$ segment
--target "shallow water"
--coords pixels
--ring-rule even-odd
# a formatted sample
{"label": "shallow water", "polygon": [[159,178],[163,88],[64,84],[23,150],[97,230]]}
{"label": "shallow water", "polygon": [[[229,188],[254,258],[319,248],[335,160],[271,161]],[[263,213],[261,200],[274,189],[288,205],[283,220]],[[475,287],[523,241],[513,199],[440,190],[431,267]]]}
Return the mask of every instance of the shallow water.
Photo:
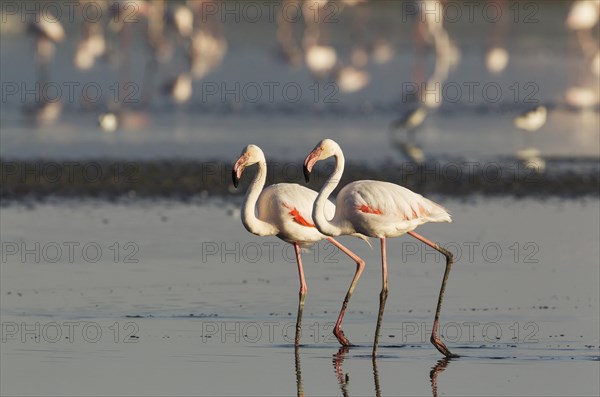
{"label": "shallow water", "polygon": [[[80,22],[62,20],[69,35],[58,47],[49,72],[53,90],[48,96],[61,101],[64,111],[54,125],[36,125],[24,110],[35,104],[36,69],[31,48],[35,45],[17,15],[5,15],[0,26],[4,31],[0,40],[1,84],[6,87],[0,117],[2,123],[0,157],[5,158],[169,158],[210,158],[232,159],[247,142],[260,145],[270,157],[298,159],[302,157],[323,137],[328,136],[339,141],[348,156],[362,162],[380,162],[383,158],[403,159],[389,144],[388,124],[413,106],[408,94],[421,81],[416,75],[430,76],[434,66],[432,48],[420,62],[415,41],[415,19],[406,15],[405,2],[386,1],[339,9],[339,21],[325,28],[342,62],[348,63],[353,49],[369,46],[371,40],[385,38],[393,50],[389,61],[381,64],[372,61],[365,67],[371,82],[361,91],[349,93],[329,90],[333,81],[316,79],[305,67],[293,67],[283,62],[277,51],[277,24],[265,19],[255,22],[225,18],[220,21],[229,47],[220,67],[202,79],[193,82],[193,93],[189,102],[177,107],[164,96],[160,87],[186,68],[186,58],[179,52],[147,82],[147,43],[143,41],[144,24],[132,24],[134,45],[119,59],[119,53],[98,61],[90,71],[78,70],[73,64],[73,53],[81,34]],[[583,55],[578,52],[575,35],[563,28],[570,3],[559,1],[510,5],[501,21],[508,26],[501,43],[511,55],[506,71],[498,75],[485,69],[485,54],[495,39],[494,33],[498,25],[487,20],[482,13],[483,5],[477,5],[474,20],[467,19],[469,6],[458,5],[464,18],[446,24],[450,37],[460,49],[460,64],[450,72],[441,95],[435,97],[440,110],[432,110],[417,139],[426,154],[435,157],[444,154],[475,159],[512,155],[526,144],[536,147],[543,156],[600,156],[599,114],[597,104],[583,113],[567,106],[564,94],[569,87],[582,85],[596,91],[598,79],[586,68]],[[532,138],[515,130],[512,118],[540,103],[551,109],[547,124]],[[102,131],[98,125],[98,115],[115,106],[134,115],[126,125],[112,133]],[[82,100],[84,88],[91,84],[97,87],[99,99],[91,102]],[[135,92],[126,99],[118,97],[116,87],[132,84]],[[282,89],[288,84],[298,86],[300,94],[292,101]],[[259,87],[259,101],[254,101],[254,92],[243,87]],[[269,94],[268,84],[277,84],[273,95]],[[150,95],[149,103],[145,101],[146,90]],[[114,36],[112,46],[119,47]],[[536,17],[531,22],[525,16]],[[357,22],[363,19],[367,26]]]}
{"label": "shallow water", "polygon": [[[385,160],[406,161],[390,142],[388,124],[398,115],[392,112],[380,114],[339,117],[334,115],[324,116],[250,113],[244,114],[203,114],[199,115],[165,112],[158,110],[148,121],[149,125],[142,130],[120,131],[109,135],[89,126],[94,124],[94,115],[67,115],[62,123],[39,130],[18,125],[19,114],[4,116],[0,156],[6,159],[26,158],[77,159],[87,158],[166,159],[180,158],[189,159],[233,159],[248,142],[259,145],[270,158],[300,161],[324,135],[338,141],[342,146],[347,157],[362,163],[379,163]],[[435,158],[442,156],[458,157],[473,160],[487,160],[503,156],[513,156],[530,137],[533,144],[544,156],[585,157],[599,157],[600,153],[599,113],[580,114],[563,111],[552,112],[547,127],[533,138],[514,130],[512,119],[515,114],[479,114],[473,111],[432,114],[419,134],[419,142],[428,157]]]}
{"label": "shallow water", "polygon": [[449,349],[463,357],[446,362],[428,341],[443,265],[440,257],[405,237],[389,241],[390,291],[382,331],[380,356],[374,364],[370,357],[380,286],[379,250],[351,238],[340,239],[368,262],[352,299],[342,328],[355,347],[344,353],[330,333],[355,265],[328,244],[318,244],[303,255],[309,291],[304,312],[302,345],[297,358],[292,345],[298,284],[292,249],[275,238],[261,238],[248,234],[240,224],[236,202],[216,199],[193,205],[171,202],[132,201],[120,204],[87,201],[35,205],[32,209],[14,205],[2,209],[1,314],[2,318],[1,387],[2,395],[167,395],[295,395],[300,381],[304,395],[431,395],[435,388],[439,395],[597,395],[600,350],[598,245],[600,209],[598,199],[548,201],[476,198],[466,201],[433,197],[452,211],[454,223],[421,226],[420,232],[456,253],[457,261],[450,275],[441,321],[442,333]]}

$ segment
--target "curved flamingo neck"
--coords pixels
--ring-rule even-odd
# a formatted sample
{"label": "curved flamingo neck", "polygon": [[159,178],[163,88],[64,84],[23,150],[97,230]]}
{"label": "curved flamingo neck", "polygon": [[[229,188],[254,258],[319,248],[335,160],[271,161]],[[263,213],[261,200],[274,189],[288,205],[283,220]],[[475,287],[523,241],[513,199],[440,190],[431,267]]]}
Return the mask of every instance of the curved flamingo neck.
{"label": "curved flamingo neck", "polygon": [[347,234],[341,224],[343,223],[341,219],[336,219],[336,217],[330,220],[326,218],[324,209],[329,197],[338,185],[344,170],[345,162],[343,153],[338,146],[334,155],[336,163],[335,170],[327,180],[321,189],[314,204],[312,216],[315,223],[319,231],[324,234],[331,236],[338,236],[342,234]]}
{"label": "curved flamingo neck", "polygon": [[246,229],[251,233],[261,236],[276,235],[277,231],[275,227],[269,223],[258,219],[256,215],[256,205],[259,197],[265,185],[267,170],[266,160],[263,158],[257,163],[258,167],[258,171],[247,191],[242,210],[242,222]]}

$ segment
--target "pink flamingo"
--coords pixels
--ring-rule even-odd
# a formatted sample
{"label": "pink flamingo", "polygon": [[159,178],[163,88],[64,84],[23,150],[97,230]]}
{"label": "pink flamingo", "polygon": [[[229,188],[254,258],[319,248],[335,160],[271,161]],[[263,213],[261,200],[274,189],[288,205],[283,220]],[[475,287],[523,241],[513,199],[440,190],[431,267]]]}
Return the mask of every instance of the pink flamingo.
{"label": "pink flamingo", "polygon": [[[299,346],[301,327],[302,313],[307,289],[301,259],[301,247],[307,247],[321,240],[326,239],[355,261],[357,265],[354,277],[349,288],[333,332],[340,343],[345,346],[351,345],[341,329],[343,317],[350,298],[357,282],[365,266],[365,262],[350,250],[332,238],[324,235],[317,230],[310,215],[318,192],[296,184],[282,183],[272,185],[263,189],[266,180],[267,168],[265,157],[263,152],[258,146],[250,144],[244,149],[235,164],[232,171],[233,184],[237,188],[241,176],[245,168],[254,164],[258,164],[258,172],[248,189],[242,211],[242,223],[249,232],[261,236],[275,236],[289,243],[294,245],[297,260],[300,283],[299,303],[297,316],[295,345]],[[335,211],[335,205],[326,199],[322,205],[326,213],[331,216]],[[368,242],[368,238],[355,232],[354,235]]]}
{"label": "pink flamingo", "polygon": [[413,231],[417,226],[429,222],[452,222],[449,213],[441,206],[401,186],[385,182],[368,180],[356,181],[345,186],[337,195],[335,216],[328,215],[324,208],[329,196],[339,183],[344,169],[344,155],[338,144],[330,139],[323,139],[306,158],[304,165],[304,173],[308,183],[311,170],[316,162],[334,156],[336,160],[335,170],[320,191],[314,205],[312,216],[319,231],[328,236],[335,236],[359,233],[366,236],[379,238],[381,242],[382,266],[382,289],[380,295],[380,304],[373,349],[373,357],[377,355],[377,346],[384,308],[388,293],[387,280],[386,247],[386,238],[400,236],[407,233],[438,251],[446,257],[446,267],[439,295],[430,342],[446,357],[455,357],[438,337],[439,319],[445,287],[453,259],[450,252]]}

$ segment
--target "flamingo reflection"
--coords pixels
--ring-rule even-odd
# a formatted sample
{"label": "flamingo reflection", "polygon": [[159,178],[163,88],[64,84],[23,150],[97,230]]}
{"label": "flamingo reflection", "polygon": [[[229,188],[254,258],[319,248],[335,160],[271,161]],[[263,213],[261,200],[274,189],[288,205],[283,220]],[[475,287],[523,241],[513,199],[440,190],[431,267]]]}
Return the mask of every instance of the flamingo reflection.
{"label": "flamingo reflection", "polygon": [[62,109],[62,105],[59,99],[50,100],[44,93],[44,89],[49,82],[50,66],[54,58],[55,48],[56,44],[64,40],[66,36],[63,26],[58,19],[52,15],[43,13],[39,13],[35,15],[35,19],[29,23],[28,28],[29,33],[35,38],[35,52],[37,83],[36,86],[38,98],[33,106],[24,108],[24,113],[33,120],[36,125],[47,125],[56,122],[60,116]]}
{"label": "flamingo reflection", "polygon": [[[349,351],[349,347],[341,347],[336,354],[333,355],[333,365],[338,384],[344,397],[349,396],[349,382],[350,378],[349,373],[344,373],[342,366],[346,358]],[[431,369],[429,373],[429,377],[431,385],[432,395],[433,397],[437,397],[439,392],[438,379],[439,375],[446,370],[452,358],[445,357],[437,361],[437,362]],[[377,357],[372,357],[372,364],[373,376],[374,382],[375,396],[380,397],[381,395],[381,385],[377,361]],[[297,377],[299,372],[299,365],[297,365]],[[297,359],[297,364],[299,364],[299,359]]]}
{"label": "flamingo reflection", "polygon": [[399,118],[391,122],[389,126],[390,142],[402,155],[412,162],[419,165],[423,164],[426,159],[423,149],[416,143],[416,131],[421,128],[428,114],[428,109],[424,106],[418,106],[413,109],[408,110]]}
{"label": "flamingo reflection", "polygon": [[345,346],[342,346],[337,353],[333,355],[333,364],[337,379],[343,396],[345,397],[349,395],[348,393],[349,373],[344,374],[342,370],[342,365],[344,361],[345,357],[349,350],[349,347]]}
{"label": "flamingo reflection", "polygon": [[[349,350],[349,347],[341,347],[336,354],[333,355],[333,365],[338,383],[343,396],[346,397],[350,395],[348,390],[350,378],[349,373],[344,373],[342,367],[344,361]],[[381,391],[379,378],[379,374],[377,364],[377,358],[373,357],[372,361],[373,369],[374,382],[375,394],[377,397],[381,397]]]}
{"label": "flamingo reflection", "polygon": [[437,362],[435,366],[433,366],[430,372],[430,379],[433,397],[438,397],[438,376],[446,369],[448,365],[452,358],[444,357]]}

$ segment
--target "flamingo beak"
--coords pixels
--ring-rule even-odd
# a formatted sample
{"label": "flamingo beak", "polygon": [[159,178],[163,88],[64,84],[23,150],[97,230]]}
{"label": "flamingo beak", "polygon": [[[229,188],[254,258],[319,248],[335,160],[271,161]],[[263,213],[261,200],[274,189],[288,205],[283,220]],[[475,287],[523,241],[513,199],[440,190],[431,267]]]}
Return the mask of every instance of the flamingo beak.
{"label": "flamingo beak", "polygon": [[322,150],[321,148],[317,148],[311,152],[306,158],[305,160],[303,169],[306,183],[308,183],[310,179],[310,174],[315,163],[319,160]]}
{"label": "flamingo beak", "polygon": [[238,187],[240,178],[245,167],[245,163],[246,159],[245,156],[241,156],[234,165],[232,171],[232,179],[234,187],[236,188]]}
{"label": "flamingo beak", "polygon": [[303,170],[304,172],[305,181],[307,184],[310,180],[310,172],[306,166],[304,166]]}
{"label": "flamingo beak", "polygon": [[237,172],[234,168],[232,171],[232,179],[234,187],[237,188],[239,184],[239,178],[237,176]]}

